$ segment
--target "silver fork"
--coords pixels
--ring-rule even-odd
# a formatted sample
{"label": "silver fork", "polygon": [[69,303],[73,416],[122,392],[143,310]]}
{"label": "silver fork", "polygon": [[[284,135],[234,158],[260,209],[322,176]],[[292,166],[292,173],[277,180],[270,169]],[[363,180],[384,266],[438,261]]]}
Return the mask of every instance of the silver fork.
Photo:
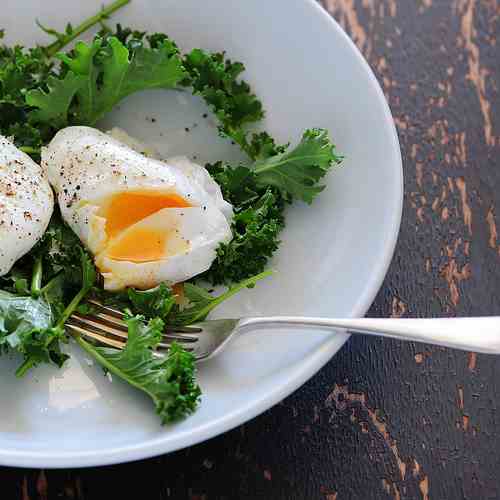
{"label": "silver fork", "polygon": [[[236,334],[250,327],[266,326],[271,327],[314,327],[326,331],[339,330],[411,341],[423,342],[448,347],[481,353],[500,354],[500,317],[413,319],[362,318],[356,319],[336,319],[313,317],[257,317],[251,318],[210,320],[183,327],[175,327],[167,329],[156,352],[158,356],[164,355],[173,341],[178,342],[198,360],[203,360],[218,354]],[[97,312],[88,316],[73,314],[66,324],[68,330],[72,333],[93,339],[103,345],[120,349],[124,348],[127,337],[127,327],[123,319],[123,313],[94,301],[89,301]]]}

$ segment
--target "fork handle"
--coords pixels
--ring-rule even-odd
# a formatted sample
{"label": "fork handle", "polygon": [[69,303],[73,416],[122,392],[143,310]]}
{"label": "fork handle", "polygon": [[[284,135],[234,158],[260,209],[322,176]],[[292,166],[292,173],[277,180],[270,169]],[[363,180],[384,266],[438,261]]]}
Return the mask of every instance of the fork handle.
{"label": "fork handle", "polygon": [[278,316],[276,317],[259,317],[242,319],[237,326],[242,327],[262,325],[273,326],[308,326],[331,329],[345,329],[351,332],[386,337],[403,340],[421,342],[481,353],[500,354],[500,316],[483,317],[418,319],[393,319],[381,318],[335,319],[316,317],[294,317]]}

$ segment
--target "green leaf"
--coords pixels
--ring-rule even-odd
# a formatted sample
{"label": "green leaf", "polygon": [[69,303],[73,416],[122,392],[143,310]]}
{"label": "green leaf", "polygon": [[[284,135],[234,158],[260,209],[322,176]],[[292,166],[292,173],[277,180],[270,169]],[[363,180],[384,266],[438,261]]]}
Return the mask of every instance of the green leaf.
{"label": "green leaf", "polygon": [[97,278],[97,273],[95,267],[91,258],[87,252],[80,248],[80,257],[81,283],[81,288],[64,310],[58,319],[57,324],[58,327],[63,328],[66,322],[73,313],[79,306],[82,301],[94,286]]}
{"label": "green leaf", "polygon": [[293,149],[256,162],[253,167],[256,177],[257,184],[261,186],[274,186],[294,198],[303,200],[307,203],[311,203],[315,196],[324,189],[324,185],[319,185],[318,182],[332,166],[340,163],[341,158],[335,154],[335,146],[330,142],[327,131],[323,129],[309,129],[304,134],[300,143]]}
{"label": "green leaf", "polygon": [[88,253],[82,249],[80,250],[81,256],[81,261],[82,285],[82,290],[89,291],[93,287],[96,281],[97,277],[97,273],[92,259]]}
{"label": "green leaf", "polygon": [[262,104],[245,81],[238,79],[245,68],[243,64],[226,59],[224,53],[210,53],[198,48],[193,50],[184,57],[184,65],[189,74],[189,78],[184,84],[192,86],[194,93],[200,95],[218,118],[220,123],[219,130],[221,135],[229,137],[247,152],[249,147],[243,127],[248,124],[260,121],[264,115]]}
{"label": "green leaf", "polygon": [[127,292],[131,305],[132,311],[136,314],[140,314],[150,318],[158,317],[164,321],[167,321],[168,315],[172,312],[176,302],[175,295],[170,287],[168,287],[165,283],[161,283],[159,286],[145,291],[129,288]]}
{"label": "green leaf", "polygon": [[[167,38],[155,48],[148,48],[141,46],[135,49],[124,77],[121,91],[122,95],[128,95],[140,90],[155,88],[175,88],[186,76],[178,50],[175,44]],[[113,48],[120,43],[113,37],[110,42]]]}
{"label": "green leaf", "polygon": [[305,132],[300,144],[290,151],[286,151],[287,146],[278,146],[267,133],[253,134],[248,150],[252,156],[259,159],[253,164],[247,167],[241,165],[233,168],[220,162],[207,166],[208,171],[221,187],[224,198],[232,204],[235,212],[232,227],[233,239],[229,243],[220,245],[217,251],[217,257],[209,270],[202,276],[213,284],[220,284],[240,281],[263,271],[269,259],[280,245],[279,234],[284,226],[283,211],[286,203],[298,198],[309,203],[324,187],[317,183],[334,164],[338,164],[341,158],[335,154],[333,144],[329,141],[327,132],[321,129],[313,129]]}
{"label": "green leaf", "polygon": [[214,297],[209,292],[202,288],[191,283],[184,283],[184,293],[186,297],[190,302],[190,306],[181,311],[171,319],[175,324],[182,325],[188,325],[199,321],[203,321],[211,311],[223,302],[240,291],[245,288],[253,288],[258,281],[271,275],[273,271],[266,271],[243,281],[230,287],[226,292]]}
{"label": "green leaf", "polygon": [[6,344],[15,349],[22,344],[22,338],[31,332],[36,331],[43,331],[49,328],[52,324],[52,315],[50,307],[45,301],[11,294],[7,292],[0,290],[0,344]]}
{"label": "green leaf", "polygon": [[152,289],[143,291],[131,288],[124,292],[115,293],[99,292],[100,299],[107,305],[124,310],[131,310],[135,314],[139,314],[149,319],[161,319],[167,325],[188,325],[194,322],[203,320],[215,308],[223,302],[244,288],[251,288],[260,280],[270,275],[270,270],[247,279],[229,288],[225,293],[215,296],[203,288],[188,282],[184,283],[184,296],[189,304],[181,308],[176,302],[176,297],[171,288],[164,283]]}
{"label": "green leaf", "polygon": [[55,120],[60,127],[66,124],[82,124],[92,126],[125,97],[140,90],[159,88],[175,88],[186,76],[177,48],[174,43],[166,38],[156,48],[147,48],[142,45],[131,51],[116,37],[109,37],[104,40],[97,38],[89,44],[78,42],[72,52],[58,55],[68,71],[63,78],[57,79],[53,76],[47,83],[48,91],[36,90],[29,91],[26,97],[28,105],[38,108],[30,113],[30,119],[37,123]]}
{"label": "green leaf", "polygon": [[[79,264],[78,268],[80,290],[66,306],[65,296],[69,296],[64,292],[71,290],[73,286],[68,287],[67,270],[63,267],[42,288],[44,264],[41,251],[49,241],[45,241],[36,251],[39,255],[31,254],[27,257],[34,259],[32,284],[31,291],[32,297],[25,297],[0,291],[0,347],[15,349],[23,354],[26,359],[16,372],[17,376],[22,376],[32,367],[42,362],[54,362],[60,367],[68,357],[60,351],[59,341],[65,340],[64,324],[95,284],[96,278],[96,273],[94,265],[90,257],[81,246],[77,246],[76,250],[79,254]],[[16,279],[15,286],[20,281]],[[70,284],[73,285],[73,277]]]}
{"label": "green leaf", "polygon": [[0,133],[7,137],[14,137],[15,144],[19,147],[27,146],[35,151],[39,150],[42,142],[50,138],[48,131],[45,127],[36,128],[27,122],[27,115],[30,109],[25,100],[25,93],[31,90],[44,85],[50,75],[53,75],[53,62],[48,59],[41,48],[26,49],[20,46],[9,47],[4,45],[0,45]]}
{"label": "green leaf", "polygon": [[263,160],[278,154],[283,153],[287,149],[288,145],[277,145],[272,137],[266,132],[259,133],[254,133],[248,146],[247,152],[252,159],[257,160]]}
{"label": "green leaf", "polygon": [[96,347],[79,337],[76,339],[79,344],[88,354],[92,356],[107,370],[150,396],[163,423],[173,422],[192,413],[196,409],[201,393],[199,386],[195,383],[195,371],[194,356],[182,349],[177,343],[172,345],[166,357],[162,359],[154,357],[153,350],[161,340],[164,323],[159,319],[151,320],[148,324],[144,324],[142,317],[136,316],[127,320],[128,328],[128,338],[126,346],[123,350],[108,348]]}
{"label": "green leaf", "polygon": [[[71,71],[67,74],[73,73],[78,76],[79,85],[77,90],[78,94],[79,114],[83,123],[86,119],[90,120],[96,106],[96,97],[98,72],[96,67],[93,62],[95,56],[101,47],[101,39],[96,39],[92,44],[88,45],[83,42],[77,42],[73,51],[74,59],[65,54],[58,54],[58,58],[66,64]],[[69,109],[70,101],[67,105]]]}
{"label": "green leaf", "polygon": [[[42,284],[43,287],[54,277],[62,273],[63,277],[63,284],[59,280],[59,284],[64,290],[64,295],[71,297],[82,288],[84,275],[82,272],[82,254],[86,252],[79,239],[69,226],[64,222],[57,205],[48,227],[42,238],[27,256],[19,264],[30,269],[34,262],[38,258],[42,258],[43,262],[44,276],[45,280]],[[91,264],[91,261],[87,254],[86,262]],[[90,274],[88,278],[93,279]]]}
{"label": "green leaf", "polygon": [[235,168],[232,168],[221,161],[211,165],[206,165],[207,170],[221,188],[225,200],[229,202],[237,209],[258,199],[259,195],[258,189],[253,171],[247,167],[240,165]]}
{"label": "green leaf", "polygon": [[13,349],[23,354],[25,360],[17,374],[24,374],[23,366],[29,367],[42,362],[52,362],[61,367],[67,356],[60,352],[59,342],[64,336],[64,331],[60,328],[52,328],[53,318],[51,307],[41,298],[23,297],[0,290],[0,347],[3,351]]}
{"label": "green leaf", "polygon": [[30,91],[26,93],[26,103],[36,109],[29,113],[29,118],[32,123],[45,123],[50,124],[55,127],[62,127],[68,122],[68,117],[69,107],[73,99],[83,84],[82,78],[72,72],[68,72],[63,79],[59,79],[53,76],[48,77],[47,82],[48,91],[36,89]]}
{"label": "green leaf", "polygon": [[[219,166],[215,169],[210,167],[211,173],[222,188],[226,199],[232,203],[235,209],[232,227],[233,238],[229,243],[220,245],[217,250],[217,257],[208,271],[201,276],[215,285],[233,282],[238,282],[261,272],[265,269],[269,259],[277,249],[280,243],[279,234],[284,226],[284,218],[283,214],[285,202],[279,191],[275,188],[257,186],[254,173],[245,167],[232,168]],[[238,179],[241,179],[240,185],[236,184]]]}

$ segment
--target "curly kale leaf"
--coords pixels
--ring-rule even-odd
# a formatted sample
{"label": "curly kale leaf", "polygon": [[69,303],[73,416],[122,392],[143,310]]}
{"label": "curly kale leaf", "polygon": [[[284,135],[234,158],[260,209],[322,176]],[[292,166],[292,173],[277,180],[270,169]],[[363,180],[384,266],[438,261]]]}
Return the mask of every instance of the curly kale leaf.
{"label": "curly kale leaf", "polygon": [[326,187],[318,184],[332,166],[340,164],[341,158],[335,154],[335,147],[330,140],[327,131],[323,129],[310,129],[305,131],[299,144],[294,148],[255,162],[252,169],[255,175],[257,186],[273,186],[292,198],[301,200],[310,204],[316,195]]}
{"label": "curly kale leaf", "polygon": [[173,422],[190,414],[196,409],[201,393],[200,389],[195,380],[195,361],[193,355],[174,343],[165,358],[156,358],[153,351],[161,340],[164,326],[163,320],[157,318],[146,324],[140,315],[127,319],[128,331],[128,338],[125,348],[121,350],[110,348],[97,347],[78,336],[77,342],[87,353],[93,357],[107,370],[150,396],[163,423]]}
{"label": "curly kale leaf", "polygon": [[226,59],[224,53],[212,53],[199,49],[195,49],[184,56],[183,63],[190,77],[184,82],[193,88],[194,93],[200,95],[209,106],[219,120],[219,131],[221,135],[229,137],[245,151],[250,154],[250,147],[248,143],[244,126],[261,120],[264,115],[262,104],[258,98],[253,94],[249,85],[238,78],[245,69],[243,64]]}
{"label": "curly kale leaf", "polygon": [[186,76],[177,48],[174,43],[165,38],[156,48],[148,48],[142,45],[135,47],[132,52],[117,37],[109,37],[104,40],[96,36],[92,43],[78,42],[73,51],[68,54],[57,54],[65,67],[62,76],[50,78],[47,82],[47,89],[34,89],[26,93],[26,103],[35,109],[29,113],[29,118],[32,123],[52,123],[57,129],[70,124],[81,124],[92,126],[124,98],[131,94],[141,90],[157,88],[175,88]]}

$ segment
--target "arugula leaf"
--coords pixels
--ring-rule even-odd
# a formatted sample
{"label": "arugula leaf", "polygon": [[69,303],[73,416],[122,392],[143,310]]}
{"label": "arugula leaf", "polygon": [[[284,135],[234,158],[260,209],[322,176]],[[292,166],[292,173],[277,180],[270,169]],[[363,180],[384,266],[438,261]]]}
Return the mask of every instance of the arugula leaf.
{"label": "arugula leaf", "polygon": [[[32,367],[38,364],[51,362],[61,366],[68,357],[60,351],[60,342],[66,340],[64,324],[96,282],[96,271],[91,258],[81,245],[77,237],[62,221],[59,213],[55,212],[48,229],[44,236],[31,252],[20,260],[7,276],[0,278],[15,294],[0,290],[0,346],[3,350],[14,349],[24,355],[24,362],[16,372],[16,376],[22,376]],[[73,298],[68,304],[68,296]]]}
{"label": "arugula leaf", "polygon": [[117,37],[109,37],[104,40],[97,37],[89,44],[78,42],[70,54],[57,54],[67,69],[63,77],[51,78],[47,83],[47,91],[37,89],[26,92],[26,102],[35,109],[28,114],[32,123],[45,123],[56,120],[56,129],[69,124],[81,124],[92,126],[124,98],[136,91],[157,88],[175,88],[186,76],[177,48],[174,43],[166,38],[155,48],[147,48],[141,45],[130,51]]}
{"label": "arugula leaf", "polygon": [[327,131],[323,129],[309,129],[304,133],[301,141],[294,149],[257,161],[253,166],[253,170],[256,176],[257,185],[264,186],[274,186],[293,198],[300,199],[310,204],[316,195],[326,187],[316,183],[325,175],[332,165],[338,165],[341,161],[341,157],[335,154],[335,146],[330,142]]}
{"label": "arugula leaf", "polygon": [[108,348],[96,347],[80,337],[75,338],[77,342],[87,353],[93,357],[107,370],[150,396],[163,423],[173,422],[194,412],[198,403],[201,392],[195,380],[195,370],[194,357],[175,343],[171,346],[167,356],[163,359],[155,357],[153,351],[160,341],[162,336],[164,323],[159,318],[152,320],[146,325],[143,321],[144,317],[136,316],[127,320],[128,328],[128,338],[126,346],[123,350]]}
{"label": "arugula leaf", "polygon": [[[26,256],[16,263],[16,267],[1,281],[13,284],[9,287],[16,295],[3,291],[4,307],[0,307],[0,322],[3,321],[4,329],[0,333],[0,342],[4,350],[8,348],[18,350],[24,357],[24,362],[16,372],[16,376],[22,376],[32,367],[40,363],[52,362],[61,367],[67,356],[60,351],[60,341],[65,341],[64,323],[94,283],[95,277],[94,267],[89,257],[79,244],[72,246],[63,241],[55,241],[55,234],[68,234],[69,228],[62,225],[55,214],[56,220],[51,220],[50,229],[34,249]],[[74,294],[73,290],[79,287],[80,291],[68,305],[65,298]],[[65,265],[56,264],[54,260],[63,255],[59,261]],[[67,252],[71,246],[71,265]],[[73,244],[77,237],[71,232]],[[28,279],[31,279],[31,287],[28,286]],[[58,246],[56,252],[52,245]],[[16,319],[16,311],[20,316]]]}

